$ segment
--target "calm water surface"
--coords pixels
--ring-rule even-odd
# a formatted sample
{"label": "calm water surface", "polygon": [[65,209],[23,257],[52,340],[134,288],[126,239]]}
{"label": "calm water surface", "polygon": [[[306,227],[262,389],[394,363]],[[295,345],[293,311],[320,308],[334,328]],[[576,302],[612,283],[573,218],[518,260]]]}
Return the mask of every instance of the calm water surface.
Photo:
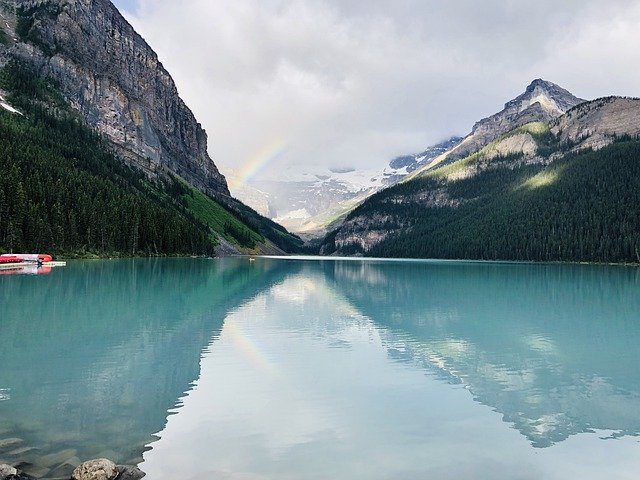
{"label": "calm water surface", "polygon": [[54,477],[80,459],[106,456],[119,462],[138,463],[151,480],[160,479],[540,479],[637,479],[640,471],[640,270],[628,267],[431,262],[342,261],[262,258],[250,263],[248,259],[167,259],[73,262],[44,276],[0,276],[0,461],[20,462],[39,477]]}

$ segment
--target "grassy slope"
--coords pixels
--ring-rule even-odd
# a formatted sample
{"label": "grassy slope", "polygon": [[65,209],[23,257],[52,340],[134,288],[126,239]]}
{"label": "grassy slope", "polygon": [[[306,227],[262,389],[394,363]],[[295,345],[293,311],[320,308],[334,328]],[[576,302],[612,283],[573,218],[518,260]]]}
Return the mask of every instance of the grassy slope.
{"label": "grassy slope", "polygon": [[[265,243],[265,238],[261,235],[248,227],[240,220],[215,200],[185,182],[188,192],[181,196],[184,202],[197,219],[204,223],[214,232],[222,236],[227,240],[234,244],[239,246],[252,247],[257,243]],[[246,238],[234,238],[234,232],[242,232],[246,233]]]}
{"label": "grassy slope", "polygon": [[284,227],[261,215],[251,208],[234,199],[227,202],[225,207],[229,210],[255,232],[257,232],[266,239],[266,244],[272,243],[282,250],[286,252],[292,253],[301,251],[304,242],[297,236],[287,231]]}

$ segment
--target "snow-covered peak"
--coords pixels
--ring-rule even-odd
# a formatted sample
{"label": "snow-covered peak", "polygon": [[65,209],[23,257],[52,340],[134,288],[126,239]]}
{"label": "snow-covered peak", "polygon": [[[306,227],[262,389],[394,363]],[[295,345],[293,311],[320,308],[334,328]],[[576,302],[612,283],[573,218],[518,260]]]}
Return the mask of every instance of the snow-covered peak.
{"label": "snow-covered peak", "polygon": [[398,182],[407,175],[426,165],[440,155],[457,145],[463,139],[459,137],[452,137],[447,140],[430,147],[421,153],[402,156],[394,158],[385,169],[383,173],[385,179],[385,185],[389,185]]}
{"label": "snow-covered peak", "polygon": [[319,187],[334,188],[353,192],[357,192],[374,188],[378,188],[384,185],[383,181],[384,175],[380,170],[366,169],[368,170],[359,170],[347,168],[341,169],[318,168],[304,171],[291,171],[280,176],[278,182],[297,183],[304,183]]}
{"label": "snow-covered peak", "polygon": [[[412,172],[421,167],[460,142],[460,137],[455,137],[428,148],[420,153],[394,158],[385,169],[357,169],[346,166],[335,168],[291,168],[284,172],[279,172],[277,178],[253,181],[254,191],[269,192],[264,196],[273,219],[293,231],[300,233],[315,231],[320,231],[341,215],[348,211],[369,196],[386,187],[395,184]],[[233,176],[227,175],[233,192],[243,201],[256,208],[258,201],[247,192],[233,187]]]}

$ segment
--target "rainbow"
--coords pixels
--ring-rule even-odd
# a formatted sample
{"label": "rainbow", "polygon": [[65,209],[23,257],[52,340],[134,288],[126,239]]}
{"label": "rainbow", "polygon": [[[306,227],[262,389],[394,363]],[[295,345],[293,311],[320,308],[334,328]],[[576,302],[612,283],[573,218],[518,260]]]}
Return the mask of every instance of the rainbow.
{"label": "rainbow", "polygon": [[241,353],[246,360],[257,370],[273,375],[277,374],[277,370],[275,364],[269,360],[265,354],[259,347],[240,327],[235,320],[225,319],[224,332]]}
{"label": "rainbow", "polygon": [[268,166],[276,161],[284,155],[288,149],[286,142],[280,140],[270,142],[264,145],[248,160],[235,172],[235,175],[231,175],[228,182],[231,191],[242,185],[246,185]]}

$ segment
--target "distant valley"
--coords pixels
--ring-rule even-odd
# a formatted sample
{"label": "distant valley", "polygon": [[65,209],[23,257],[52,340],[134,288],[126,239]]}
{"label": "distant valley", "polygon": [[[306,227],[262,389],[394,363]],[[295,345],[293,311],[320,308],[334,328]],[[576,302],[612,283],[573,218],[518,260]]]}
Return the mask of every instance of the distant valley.
{"label": "distant valley", "polygon": [[277,180],[255,180],[249,184],[242,182],[234,182],[233,173],[227,175],[230,180],[232,194],[264,215],[269,217],[290,230],[307,237],[321,236],[340,222],[346,214],[373,194],[382,189],[395,184],[426,165],[458,144],[463,138],[453,137],[416,154],[405,155],[393,159],[386,168],[379,170],[359,170],[351,168],[321,170],[313,173],[305,173],[289,176],[285,173]]}

